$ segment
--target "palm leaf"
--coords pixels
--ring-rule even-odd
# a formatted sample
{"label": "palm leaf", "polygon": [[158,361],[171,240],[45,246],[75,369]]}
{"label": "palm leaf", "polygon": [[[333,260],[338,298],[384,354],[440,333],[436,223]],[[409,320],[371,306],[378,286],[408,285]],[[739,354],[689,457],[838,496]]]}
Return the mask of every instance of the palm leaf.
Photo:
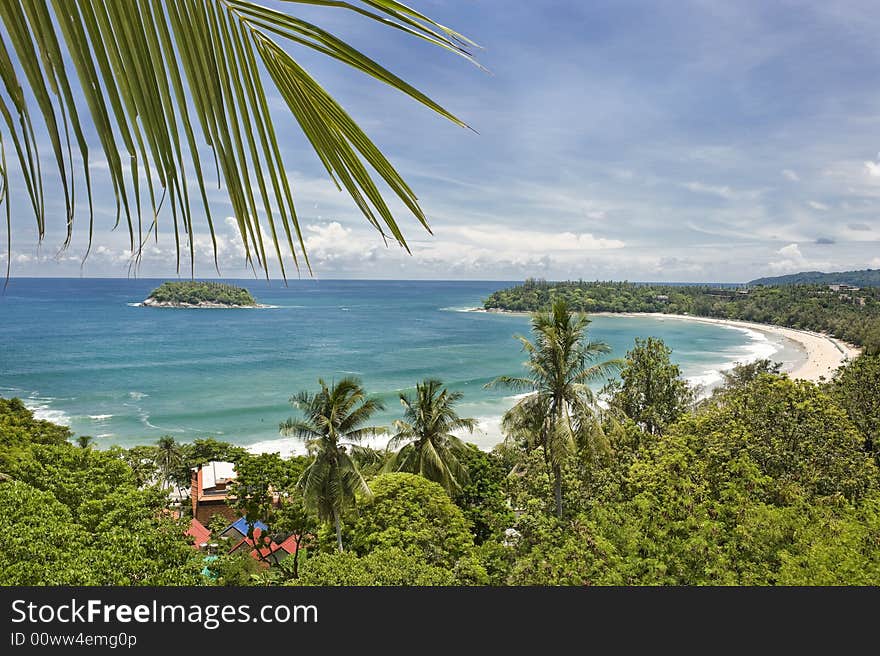
{"label": "palm leaf", "polygon": [[[376,184],[377,175],[424,228],[431,229],[415,194],[379,149],[287,49],[304,48],[320,53],[396,89],[448,120],[465,125],[449,111],[377,62],[333,34],[288,12],[243,0],[0,0],[0,75],[5,93],[0,94],[0,140],[13,145],[18,167],[11,179],[23,181],[41,241],[46,237],[49,223],[43,186],[45,173],[35,134],[46,134],[64,208],[64,248],[71,243],[78,218],[78,192],[83,184],[89,208],[88,246],[93,239],[91,147],[84,135],[86,118],[92,123],[116,201],[117,225],[124,215],[134,267],[150,235],[158,239],[163,208],[170,208],[179,271],[182,256],[188,256],[191,275],[195,265],[194,234],[206,226],[214,245],[214,262],[218,265],[215,228],[206,188],[208,171],[198,142],[207,144],[220,183],[224,183],[249,265],[268,271],[270,260],[278,261],[286,278],[285,262],[310,265],[263,80],[267,74],[326,169],[381,235],[408,249],[401,226]],[[309,5],[352,12],[472,60],[471,41],[404,4],[388,0],[337,1],[289,0],[286,5]],[[11,203],[9,168],[4,165],[2,202]],[[197,202],[205,223],[197,225],[193,204]]]}

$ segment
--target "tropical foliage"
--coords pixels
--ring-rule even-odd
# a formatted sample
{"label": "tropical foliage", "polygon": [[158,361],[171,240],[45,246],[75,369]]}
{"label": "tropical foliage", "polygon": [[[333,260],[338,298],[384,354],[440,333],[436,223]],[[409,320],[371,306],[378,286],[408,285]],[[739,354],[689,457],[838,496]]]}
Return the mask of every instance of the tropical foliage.
{"label": "tropical foliage", "polygon": [[456,435],[454,431],[473,431],[477,425],[474,419],[459,417],[453,407],[464,395],[459,392],[451,392],[444,388],[440,380],[429,379],[417,384],[415,397],[401,392],[400,399],[404,409],[404,419],[395,421],[394,427],[396,431],[389,441],[388,449],[401,448],[388,459],[385,470],[415,473],[440,484],[450,493],[460,489],[467,481],[467,471],[460,461],[467,449],[463,441]]}
{"label": "tropical foliage", "polygon": [[178,282],[165,282],[151,292],[147,299],[158,303],[185,304],[197,305],[201,303],[219,304],[233,306],[255,306],[256,302],[252,295],[246,289],[227,284],[212,282],[182,281]]}
{"label": "tropical foliage", "polygon": [[632,420],[648,434],[657,435],[681,416],[689,408],[694,396],[693,391],[682,378],[679,367],[671,363],[670,356],[672,352],[660,339],[650,337],[645,339],[637,338],[634,348],[627,353],[618,379],[609,383],[603,391],[612,399],[609,407]]}
{"label": "tropical foliage", "polygon": [[299,484],[307,504],[316,511],[319,518],[334,524],[338,550],[343,552],[342,529],[342,516],[345,510],[355,505],[357,492],[371,497],[371,491],[351,453],[364,438],[384,434],[385,427],[365,425],[373,415],[384,407],[378,400],[368,397],[356,378],[345,378],[330,387],[320,379],[321,391],[314,393],[302,392],[291,398],[292,405],[302,413],[302,417],[289,419],[280,425],[281,434],[297,437],[303,440],[313,458],[301,476]]}
{"label": "tropical foliage", "polygon": [[557,516],[562,517],[562,468],[565,461],[580,447],[593,454],[607,451],[607,445],[597,420],[597,408],[590,384],[606,379],[618,364],[614,361],[596,363],[598,356],[610,352],[610,347],[605,343],[586,341],[586,333],[589,322],[586,316],[572,314],[564,300],[555,301],[548,313],[534,313],[532,320],[533,342],[522,336],[517,336],[528,356],[525,366],[528,373],[523,377],[506,376],[497,378],[490,386],[501,385],[528,394],[504,416],[505,427],[514,439],[521,439],[531,446],[541,448],[546,462],[552,472]]}
{"label": "tropical foliage", "polygon": [[[287,50],[291,46],[320,53],[386,84],[459,125],[464,124],[425,95],[358,50],[327,31],[293,14],[247,0],[161,2],[145,0],[52,0],[19,0],[1,4],[0,17],[4,30],[0,44],[0,77],[3,82],[0,185],[11,240],[11,179],[5,153],[13,151],[40,240],[56,214],[48,212],[43,178],[52,170],[61,186],[65,210],[57,216],[66,233],[64,245],[70,245],[83,196],[88,207],[89,244],[94,224],[94,168],[107,169],[116,201],[117,222],[128,226],[130,251],[135,264],[151,234],[158,237],[161,207],[170,207],[179,268],[181,254],[188,254],[193,267],[195,234],[203,219],[217,250],[208,187],[212,172],[225,183],[248,262],[267,271],[270,258],[277,259],[283,274],[288,257],[298,266],[306,251],[279,139],[268,82],[283,101],[338,188],[348,193],[369,222],[382,234],[405,246],[405,239],[369,167],[425,228],[428,222],[412,190],[356,123]],[[395,0],[342,2],[291,0],[287,4],[319,6],[331,11],[354,13],[470,59],[471,41]],[[47,134],[52,167],[46,162],[36,133]],[[86,136],[96,132],[97,145]]]}
{"label": "tropical foliage", "polygon": [[417,555],[429,564],[452,568],[458,559],[468,554],[473,545],[470,528],[460,508],[456,506],[440,485],[417,475],[406,473],[381,474],[371,481],[372,498],[359,509],[358,517],[351,529],[351,543],[354,551],[365,554],[379,548],[399,548]]}
{"label": "tropical foliage", "polygon": [[170,519],[164,512],[168,496],[155,486],[141,486],[119,448],[105,451],[73,445],[68,429],[35,418],[18,400],[0,401],[0,470],[6,475],[0,483],[0,526],[4,545],[0,552],[0,583],[8,585],[191,585],[202,583],[200,559],[184,538],[186,523]]}

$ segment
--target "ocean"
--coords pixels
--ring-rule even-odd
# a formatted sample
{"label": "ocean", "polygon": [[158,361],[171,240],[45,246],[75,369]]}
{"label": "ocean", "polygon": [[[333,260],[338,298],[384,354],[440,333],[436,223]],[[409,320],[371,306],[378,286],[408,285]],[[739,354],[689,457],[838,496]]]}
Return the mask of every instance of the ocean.
{"label": "ocean", "polygon": [[[387,406],[375,422],[388,425],[402,413],[398,395],[423,378],[435,377],[464,394],[459,413],[480,420],[480,430],[466,439],[486,449],[501,440],[500,417],[515,401],[512,391],[483,389],[495,376],[521,374],[524,356],[513,334],[528,334],[528,317],[466,311],[480,305],[487,294],[514,283],[495,282],[298,280],[287,283],[225,280],[248,288],[266,309],[169,309],[136,307],[162,281],[143,279],[46,279],[13,279],[0,297],[0,397],[21,397],[38,417],[69,425],[75,433],[93,436],[98,447],[145,445],[166,434],[182,441],[211,436],[261,450],[288,452],[302,448],[295,440],[279,436],[278,424],[293,413],[287,399],[300,390],[315,391],[320,376],[328,381],[354,375]],[[736,362],[768,357],[784,360],[798,357],[790,343],[774,341],[755,331],[694,322],[650,318],[596,316],[590,326],[590,338],[609,343],[613,357],[623,356],[636,337],[656,336],[668,343],[685,376],[704,385],[719,381],[721,371]]]}

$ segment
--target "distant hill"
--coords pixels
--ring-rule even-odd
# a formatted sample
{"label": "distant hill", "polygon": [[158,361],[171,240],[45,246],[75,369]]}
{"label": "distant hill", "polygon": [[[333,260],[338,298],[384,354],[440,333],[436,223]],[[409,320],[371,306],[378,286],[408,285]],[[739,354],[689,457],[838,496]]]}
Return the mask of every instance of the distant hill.
{"label": "distant hill", "polygon": [[765,277],[750,281],[748,285],[763,285],[767,286],[776,285],[811,284],[845,284],[864,287],[880,287],[880,270],[865,269],[867,270],[827,273],[812,271],[774,277]]}

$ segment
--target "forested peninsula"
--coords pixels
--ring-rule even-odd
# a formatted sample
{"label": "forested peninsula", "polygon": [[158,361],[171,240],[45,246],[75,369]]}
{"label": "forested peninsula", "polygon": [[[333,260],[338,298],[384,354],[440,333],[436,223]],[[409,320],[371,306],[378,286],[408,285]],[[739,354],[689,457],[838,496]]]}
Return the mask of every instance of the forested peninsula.
{"label": "forested peninsula", "polygon": [[149,307],[207,308],[236,308],[259,307],[255,299],[246,289],[228,284],[212,282],[185,281],[187,282],[166,282],[152,291],[147,299],[141,305]]}
{"label": "forested peninsula", "polygon": [[484,302],[484,309],[492,311],[528,311],[547,310],[555,299],[564,299],[573,310],[582,312],[643,313],[654,312],[756,322],[792,328],[822,332],[863,347],[868,354],[880,353],[880,288],[833,284],[722,287],[706,285],[651,285],[626,282],[594,281],[550,282],[528,278],[523,284],[494,292]]}

